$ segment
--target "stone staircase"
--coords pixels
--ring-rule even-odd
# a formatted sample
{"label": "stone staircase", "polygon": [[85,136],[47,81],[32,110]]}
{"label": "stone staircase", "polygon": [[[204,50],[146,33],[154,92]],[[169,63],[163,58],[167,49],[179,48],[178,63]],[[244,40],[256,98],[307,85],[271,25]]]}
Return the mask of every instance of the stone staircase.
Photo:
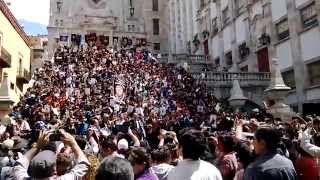
{"label": "stone staircase", "polygon": [[[162,63],[168,63],[178,65],[188,64],[188,70],[195,79],[199,81],[205,82],[209,91],[214,93],[217,98],[227,98],[231,96],[230,91],[234,80],[239,80],[240,85],[243,90],[246,97],[257,104],[261,104],[263,102],[263,98],[264,90],[269,86],[271,77],[271,73],[241,72],[220,72],[216,71],[216,69],[208,56],[200,55],[175,54],[170,57],[163,57],[157,60]],[[207,71],[203,71],[206,67]]]}

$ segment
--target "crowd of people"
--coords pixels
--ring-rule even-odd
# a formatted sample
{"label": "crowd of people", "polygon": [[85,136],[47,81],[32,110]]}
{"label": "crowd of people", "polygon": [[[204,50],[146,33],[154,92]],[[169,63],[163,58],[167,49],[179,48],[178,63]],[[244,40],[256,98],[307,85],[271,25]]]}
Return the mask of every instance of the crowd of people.
{"label": "crowd of people", "polygon": [[0,131],[0,179],[67,179],[147,180],[261,180],[265,179],[286,180],[319,180],[320,132],[320,118],[316,116],[296,117],[286,120],[274,118],[269,114],[263,113],[263,109],[242,113],[234,113],[225,102],[221,102],[208,92],[205,84],[192,78],[183,68],[161,64],[146,50],[121,49],[117,50],[92,46],[77,49],[65,47],[57,49],[53,62],[46,62],[43,67],[35,71],[32,80],[32,85],[6,118],[1,120]]}

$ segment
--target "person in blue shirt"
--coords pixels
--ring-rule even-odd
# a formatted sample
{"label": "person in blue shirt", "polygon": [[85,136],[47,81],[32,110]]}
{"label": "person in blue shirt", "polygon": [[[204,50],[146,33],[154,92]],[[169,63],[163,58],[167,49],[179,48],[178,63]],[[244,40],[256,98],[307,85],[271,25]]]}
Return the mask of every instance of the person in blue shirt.
{"label": "person in blue shirt", "polygon": [[86,135],[89,128],[89,125],[82,116],[81,118],[80,116],[79,121],[80,122],[75,125],[77,135]]}

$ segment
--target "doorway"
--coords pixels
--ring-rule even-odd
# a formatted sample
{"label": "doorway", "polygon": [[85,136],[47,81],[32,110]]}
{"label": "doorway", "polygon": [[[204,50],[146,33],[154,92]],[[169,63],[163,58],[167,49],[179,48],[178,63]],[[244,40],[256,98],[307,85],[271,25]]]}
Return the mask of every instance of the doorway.
{"label": "doorway", "polygon": [[257,52],[258,64],[258,68],[259,72],[270,72],[269,57],[268,52],[268,48],[266,47],[262,49]]}

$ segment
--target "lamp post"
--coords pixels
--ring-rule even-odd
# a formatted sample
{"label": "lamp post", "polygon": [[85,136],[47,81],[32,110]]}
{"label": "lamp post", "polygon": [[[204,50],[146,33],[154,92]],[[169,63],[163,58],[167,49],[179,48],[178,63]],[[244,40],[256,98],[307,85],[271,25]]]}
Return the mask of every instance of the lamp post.
{"label": "lamp post", "polygon": [[279,61],[276,57],[272,59],[272,64],[271,81],[269,86],[265,91],[267,100],[273,100],[275,104],[270,107],[270,113],[276,118],[280,118],[285,121],[289,119],[293,116],[294,116],[294,112],[291,109],[285,102],[285,98],[288,93],[291,89],[291,88],[287,86],[284,82],[281,74],[279,65]]}
{"label": "lamp post", "polygon": [[132,17],[133,16],[135,11],[134,7],[131,6],[130,9],[130,16]]}

